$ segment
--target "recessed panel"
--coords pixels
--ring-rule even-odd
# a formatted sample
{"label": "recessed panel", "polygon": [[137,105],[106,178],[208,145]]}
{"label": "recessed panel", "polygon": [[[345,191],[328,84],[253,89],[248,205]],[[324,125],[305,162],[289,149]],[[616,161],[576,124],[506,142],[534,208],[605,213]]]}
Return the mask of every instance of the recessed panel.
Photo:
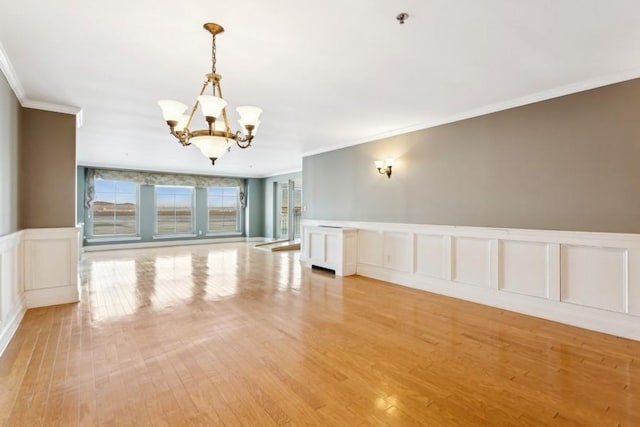
{"label": "recessed panel", "polygon": [[483,239],[457,237],[453,240],[454,268],[454,281],[484,287],[489,287],[490,281],[490,241]]}
{"label": "recessed panel", "polygon": [[383,251],[382,238],[382,234],[376,231],[362,230],[358,230],[358,261],[359,263],[377,266],[382,266],[382,255]]}
{"label": "recessed panel", "polygon": [[309,238],[309,260],[317,260],[324,261],[325,256],[324,243],[324,234],[311,232],[308,234]]}
{"label": "recessed panel", "polygon": [[501,249],[501,290],[527,295],[542,297],[548,297],[547,287],[548,270],[547,263],[547,244],[543,243],[510,241],[503,241]]}
{"label": "recessed panel", "polygon": [[624,300],[626,289],[626,264],[625,260],[626,250],[622,249],[563,245],[561,253],[561,295],[562,301],[619,312],[625,311]]}
{"label": "recessed panel", "polygon": [[443,236],[417,234],[415,237],[415,253],[416,271],[417,273],[439,278],[444,278],[444,254],[445,246]]}
{"label": "recessed panel", "polygon": [[327,263],[334,265],[342,264],[343,261],[341,255],[342,251],[341,244],[341,236],[332,234],[325,235],[326,254],[326,258]]}
{"label": "recessed panel", "polygon": [[67,286],[74,281],[70,280],[71,273],[70,269],[71,261],[71,246],[68,239],[59,239],[55,240],[34,240],[31,242],[30,261],[32,280],[30,289],[41,289],[54,287]]}
{"label": "recessed panel", "polygon": [[384,267],[400,271],[411,272],[413,259],[412,254],[412,236],[410,233],[394,232],[384,232],[384,246],[383,263]]}

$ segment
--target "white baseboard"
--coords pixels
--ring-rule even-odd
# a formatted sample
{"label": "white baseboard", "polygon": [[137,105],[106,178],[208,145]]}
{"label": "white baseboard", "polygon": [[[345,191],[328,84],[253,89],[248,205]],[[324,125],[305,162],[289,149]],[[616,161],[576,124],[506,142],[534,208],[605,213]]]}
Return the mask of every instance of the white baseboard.
{"label": "white baseboard", "polygon": [[0,236],[0,357],[15,333],[25,313],[26,309],[23,293],[22,254],[22,246],[23,232],[19,231],[5,236]]}
{"label": "white baseboard", "polygon": [[[640,341],[640,234],[626,234],[443,226],[437,225],[376,223],[352,221],[303,220],[302,225],[305,230],[318,226],[357,228],[357,274],[411,287],[593,330]],[[301,254],[302,261],[307,261],[309,242],[304,242]]]}
{"label": "white baseboard", "polygon": [[261,237],[257,238],[233,237],[229,237],[227,238],[197,239],[185,240],[172,240],[148,242],[141,242],[127,243],[111,244],[88,246],[84,246],[83,252],[90,252],[110,250],[133,249],[179,246],[197,245],[223,243],[261,241],[265,241],[265,239]]}
{"label": "white baseboard", "polygon": [[464,300],[557,322],[618,336],[640,341],[639,319],[620,313],[616,313],[588,307],[506,292],[495,289],[484,289],[471,285],[424,277],[417,277],[411,273],[393,272],[378,267],[363,265],[358,265],[358,274],[364,276],[408,287]]}
{"label": "white baseboard", "polygon": [[24,296],[25,296],[26,306],[29,308],[33,308],[65,304],[78,302],[80,298],[80,294],[78,289],[70,286],[64,286],[60,287],[34,290],[26,290]]}
{"label": "white baseboard", "polygon": [[0,357],[1,357],[15,334],[26,312],[26,306],[24,300],[20,298],[20,303],[13,308],[13,312],[9,314],[0,326]]}

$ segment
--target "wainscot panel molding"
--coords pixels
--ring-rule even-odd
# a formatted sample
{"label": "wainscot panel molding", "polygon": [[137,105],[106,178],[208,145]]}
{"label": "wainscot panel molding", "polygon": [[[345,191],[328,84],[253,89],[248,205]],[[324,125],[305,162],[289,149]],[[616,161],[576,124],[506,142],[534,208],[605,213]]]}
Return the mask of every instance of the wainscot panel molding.
{"label": "wainscot panel molding", "polygon": [[[318,227],[341,227],[357,229],[357,274],[415,288],[632,339],[640,340],[640,234],[623,234],[447,226],[349,221],[329,221],[304,219],[301,223],[304,229],[302,247],[308,247],[310,234],[306,231]],[[302,250],[301,259],[309,265],[308,254]]]}
{"label": "wainscot panel molding", "polygon": [[28,308],[77,302],[80,297],[78,271],[78,246],[80,227],[28,229],[23,231],[24,287],[25,301]]}
{"label": "wainscot panel molding", "polygon": [[333,270],[337,276],[352,275],[356,273],[357,259],[356,261],[357,244],[356,240],[357,232],[355,229],[347,228],[325,227],[308,227],[304,228],[304,237],[302,241],[306,243],[301,246],[301,257],[309,268],[315,266]]}
{"label": "wainscot panel molding", "polygon": [[20,231],[0,237],[0,356],[1,356],[18,327],[26,311],[22,275],[21,260],[23,231]]}

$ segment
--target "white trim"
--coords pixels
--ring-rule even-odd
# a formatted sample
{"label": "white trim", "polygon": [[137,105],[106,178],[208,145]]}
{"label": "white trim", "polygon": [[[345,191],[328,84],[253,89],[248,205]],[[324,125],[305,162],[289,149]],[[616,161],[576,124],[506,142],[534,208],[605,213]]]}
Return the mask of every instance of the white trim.
{"label": "white trim", "polygon": [[[534,316],[632,339],[640,340],[640,313],[632,302],[640,292],[640,275],[636,274],[630,254],[640,253],[640,234],[633,234],[465,227],[418,224],[376,223],[357,221],[332,221],[304,219],[302,223],[304,240],[309,240],[307,230],[312,230],[319,226],[358,228],[358,260],[356,274]],[[505,251],[506,243],[544,244],[544,250],[536,260],[529,259],[530,252]],[[416,270],[419,255],[421,263],[428,262],[434,266],[442,262],[442,274],[428,275]],[[444,238],[443,245],[432,248],[416,241],[418,235]],[[522,281],[512,272],[525,264],[529,270],[525,274],[534,278],[519,288]],[[411,270],[394,268],[394,259],[404,259],[415,267]],[[479,245],[467,245],[457,252],[455,243],[473,241],[484,242]],[[379,237],[391,233],[400,235],[397,239],[388,242]],[[301,261],[308,263],[309,252],[302,250]],[[307,247],[309,241],[303,241],[303,248]]]}
{"label": "white trim", "polygon": [[60,286],[60,287],[32,290],[25,290],[24,296],[27,308],[34,308],[79,302],[80,298],[79,290],[73,286]]}
{"label": "white trim", "polygon": [[391,231],[412,232],[429,234],[471,237],[490,239],[490,238],[538,242],[572,244],[570,245],[602,246],[626,248],[640,248],[640,234],[570,231],[500,228],[465,226],[418,224],[373,222],[303,219],[302,224],[306,226],[317,226],[348,227],[376,231]]}
{"label": "white trim", "polygon": [[597,88],[634,79],[640,77],[640,68],[634,68],[623,72],[612,74],[582,81],[546,90],[521,97],[476,108],[465,112],[404,127],[393,130],[370,135],[353,140],[345,141],[331,146],[309,151],[303,153],[302,157],[310,156],[340,149],[355,145],[391,137],[416,131],[443,125],[514,108]]}
{"label": "white trim", "polygon": [[256,241],[264,241],[264,238],[256,238],[260,240],[253,240],[254,238],[248,239],[244,237],[231,237],[227,238],[207,239],[174,240],[133,243],[84,246],[84,252],[91,252],[107,250],[130,249],[150,248],[159,247],[180,246],[206,244],[225,243]]}
{"label": "white trim", "polygon": [[583,306],[499,291],[494,289],[483,289],[476,286],[423,277],[416,281],[416,276],[406,273],[389,271],[383,268],[358,264],[358,274],[364,276],[422,290],[494,307],[571,325],[640,341],[640,328],[638,328],[638,318],[619,313],[611,312]]}
{"label": "white trim", "polygon": [[18,99],[22,106],[22,100],[25,99],[24,90],[18,78],[11,62],[1,42],[0,43],[0,69],[5,76],[10,86]]}
{"label": "white trim", "polygon": [[28,108],[41,110],[61,113],[74,115],[78,115],[82,110],[82,108],[74,106],[65,105],[50,103],[46,102],[36,101],[26,98],[21,100],[21,104],[24,108]]}
{"label": "white trim", "polygon": [[79,257],[78,253],[79,235],[82,227],[28,229],[24,231],[22,255],[23,263],[24,292],[27,308],[77,302],[80,298],[78,274],[78,265]]}
{"label": "white trim", "polygon": [[26,307],[23,292],[22,255],[21,247],[23,236],[23,231],[18,231],[4,236],[0,236],[0,357],[15,334],[26,311]]}
{"label": "white trim", "polygon": [[1,357],[15,334],[27,310],[24,297],[21,297],[19,305],[14,308],[13,313],[9,315],[7,320],[3,322],[3,326],[0,330],[0,357]]}
{"label": "white trim", "polygon": [[30,99],[26,96],[25,91],[9,58],[0,41],[0,69],[5,76],[9,84],[20,103],[22,107],[47,111],[76,115],[76,124],[77,128],[81,127],[83,122],[82,115],[82,108],[73,106],[38,101]]}
{"label": "white trim", "polygon": [[105,242],[103,243],[114,242],[130,242],[141,241],[141,236],[110,236],[108,237],[89,237],[84,240],[89,243],[100,243]]}

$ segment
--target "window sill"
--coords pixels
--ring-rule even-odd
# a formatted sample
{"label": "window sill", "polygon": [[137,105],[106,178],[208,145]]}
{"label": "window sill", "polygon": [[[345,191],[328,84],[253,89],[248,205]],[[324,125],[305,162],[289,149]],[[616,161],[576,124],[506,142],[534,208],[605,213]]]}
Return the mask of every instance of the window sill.
{"label": "window sill", "polygon": [[195,234],[163,234],[161,235],[154,235],[153,238],[155,240],[169,239],[182,238],[193,238],[198,236]]}
{"label": "window sill", "polygon": [[244,234],[241,232],[208,232],[207,234],[206,232],[206,237],[234,237],[241,236]]}
{"label": "window sill", "polygon": [[106,236],[104,237],[94,237],[86,238],[85,241],[89,243],[113,242],[141,241],[141,236]]}

